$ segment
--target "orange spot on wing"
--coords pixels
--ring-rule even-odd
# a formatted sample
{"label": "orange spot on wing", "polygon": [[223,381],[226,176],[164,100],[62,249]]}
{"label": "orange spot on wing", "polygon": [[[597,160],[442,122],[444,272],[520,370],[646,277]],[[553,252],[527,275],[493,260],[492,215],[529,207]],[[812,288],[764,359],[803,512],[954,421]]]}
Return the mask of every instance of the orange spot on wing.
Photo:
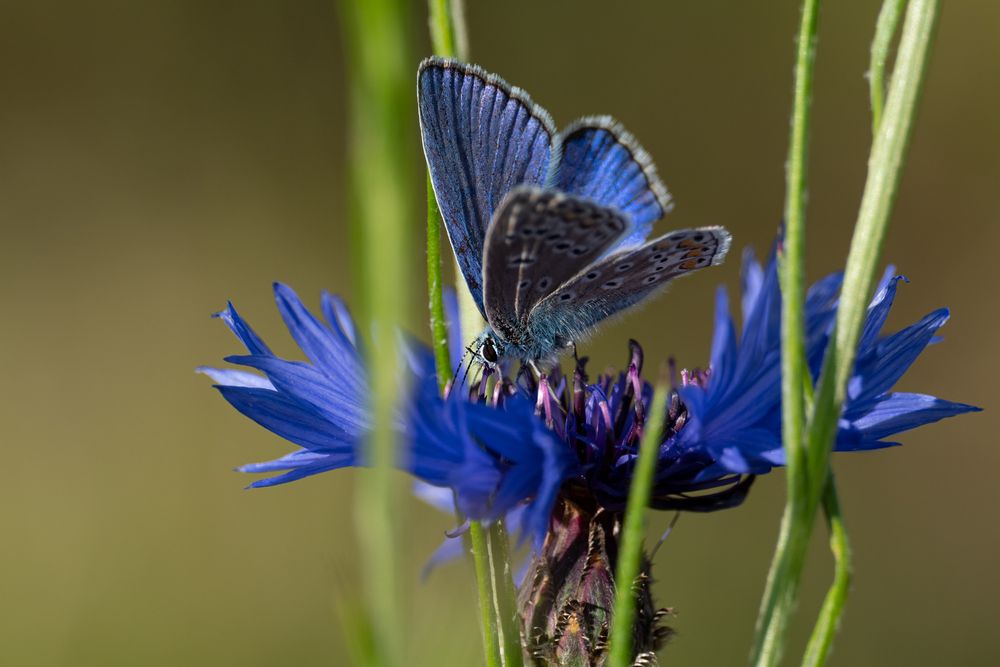
{"label": "orange spot on wing", "polygon": [[697,266],[697,261],[694,259],[689,259],[680,264],[680,268],[684,270],[694,270]]}

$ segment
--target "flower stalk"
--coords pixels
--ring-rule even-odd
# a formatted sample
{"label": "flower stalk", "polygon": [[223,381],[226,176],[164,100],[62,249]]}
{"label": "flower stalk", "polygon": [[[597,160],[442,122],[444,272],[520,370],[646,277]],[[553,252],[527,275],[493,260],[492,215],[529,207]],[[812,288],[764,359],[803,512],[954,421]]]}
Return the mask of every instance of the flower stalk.
{"label": "flower stalk", "polygon": [[[850,250],[832,340],[827,349],[814,402],[807,419],[805,464],[804,477],[794,483],[807,492],[801,497],[789,500],[758,622],[758,633],[750,660],[757,665],[773,665],[779,663],[788,621],[796,601],[806,552],[818,508],[822,502],[830,519],[831,543],[836,561],[835,579],[806,652],[807,665],[822,665],[826,660],[850,579],[849,551],[829,468],[829,459],[854,362],[863,325],[911,131],[937,15],[937,0],[914,0],[909,3],[886,104],[882,113],[880,88],[885,60],[884,47],[891,39],[889,31],[895,22],[887,8],[881,14],[873,54],[873,76],[872,100],[876,131],[870,155],[868,174]],[[789,450],[789,476],[795,475]]]}
{"label": "flower stalk", "polygon": [[813,74],[818,26],[819,0],[804,0],[796,54],[794,99],[786,174],[785,231],[779,254],[779,274],[782,296],[782,437],[786,458],[787,499],[778,540],[758,618],[755,642],[751,654],[751,663],[758,665],[776,664],[780,658],[781,643],[797,594],[797,583],[789,578],[789,572],[797,566],[789,560],[798,552],[790,548],[795,537],[794,527],[802,522],[808,492],[806,468],[805,432],[805,395],[803,389],[808,380],[805,356],[805,321],[804,314],[805,292],[804,260],[808,141]]}
{"label": "flower stalk", "polygon": [[633,654],[633,639],[637,602],[634,585],[642,570],[643,551],[642,547],[646,524],[646,514],[650,500],[659,447],[662,438],[669,394],[668,375],[664,372],[657,383],[643,429],[637,461],[629,490],[623,525],[618,566],[615,574],[616,588],[614,611],[609,646],[609,667],[627,667],[635,662]]}
{"label": "flower stalk", "polygon": [[402,323],[407,306],[407,221],[411,196],[410,143],[405,140],[412,116],[412,104],[408,99],[412,84],[406,23],[406,3],[399,0],[380,0],[358,3],[348,1],[341,3],[349,55],[351,79],[351,210],[354,233],[360,245],[359,280],[365,314],[372,324],[360,329],[381,336],[381,341],[368,340],[368,348],[381,350],[370,357],[370,406],[373,428],[362,455],[373,470],[358,480],[355,521],[361,551],[362,575],[368,607],[369,622],[380,666],[404,665],[400,589],[396,555],[400,552],[395,527],[401,524],[402,511],[392,479],[398,446],[392,426],[398,393],[398,357],[386,342]]}
{"label": "flower stalk", "polygon": [[[449,352],[443,294],[443,278],[441,260],[441,230],[443,223],[431,180],[429,171],[426,182],[427,202],[427,275],[429,298],[430,327],[437,371],[439,388],[443,393],[453,374]],[[465,57],[459,50],[465,41],[459,38],[456,22],[461,20],[461,12],[454,7],[462,0],[428,0],[429,22],[433,54],[447,57]]]}
{"label": "flower stalk", "polygon": [[886,63],[888,59],[892,40],[897,30],[899,20],[908,0],[884,0],[877,19],[875,33],[870,52],[870,65],[868,74],[873,136],[876,134],[880,125],[884,106],[884,80]]}
{"label": "flower stalk", "polygon": [[[890,215],[895,198],[914,120],[938,12],[938,0],[911,0],[908,7],[884,113],[871,150],[867,179],[848,257],[840,303],[838,307],[832,347],[827,350],[809,426],[810,469],[809,480],[818,490],[825,477],[827,458],[836,432],[838,419],[846,397],[848,381],[853,370],[858,342],[873,288]],[[814,502],[820,499],[817,491]]]}
{"label": "flower stalk", "polygon": [[[517,666],[521,664],[520,634],[517,627],[514,586],[510,570],[506,534],[499,520],[487,528],[477,521],[471,521],[468,538],[472,553],[479,598],[480,621],[487,667]],[[441,228],[443,223],[429,173],[427,177],[427,264],[431,330],[439,387],[443,392],[452,376],[444,307],[441,256]],[[429,0],[429,22],[433,54],[446,57],[464,59],[467,52],[461,0]],[[460,278],[456,285],[462,331],[471,336],[482,327],[481,316]]]}
{"label": "flower stalk", "polygon": [[826,595],[819,615],[809,640],[802,663],[804,667],[818,667],[825,664],[832,648],[833,639],[836,634],[846,601],[852,577],[851,562],[851,550],[843,520],[832,470],[823,494],[823,508],[828,524],[830,549],[834,559],[834,579]]}

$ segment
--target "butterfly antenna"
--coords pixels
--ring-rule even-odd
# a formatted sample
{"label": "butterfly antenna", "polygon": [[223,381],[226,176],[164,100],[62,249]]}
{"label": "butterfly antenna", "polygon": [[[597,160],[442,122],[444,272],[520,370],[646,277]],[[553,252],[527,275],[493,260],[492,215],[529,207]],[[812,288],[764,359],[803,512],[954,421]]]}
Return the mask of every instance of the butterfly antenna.
{"label": "butterfly antenna", "polygon": [[[459,384],[460,389],[464,385],[468,376],[475,359],[474,360],[474,356],[468,360],[469,361],[467,365],[461,381]],[[466,353],[463,357],[463,362],[467,355],[476,355],[472,349],[471,345],[466,347]]]}
{"label": "butterfly antenna", "polygon": [[471,352],[471,346],[467,346],[465,349],[465,353],[463,354],[455,371],[452,377],[458,378],[460,374],[466,359]]}

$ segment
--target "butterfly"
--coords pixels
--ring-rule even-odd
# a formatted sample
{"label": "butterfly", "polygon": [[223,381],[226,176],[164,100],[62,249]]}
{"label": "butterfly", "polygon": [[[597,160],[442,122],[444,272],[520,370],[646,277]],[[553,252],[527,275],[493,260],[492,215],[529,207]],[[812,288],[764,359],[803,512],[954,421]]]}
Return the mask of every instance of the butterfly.
{"label": "butterfly", "polygon": [[648,240],[653,224],[671,209],[671,199],[649,156],[625,129],[610,117],[584,117],[557,134],[550,115],[521,90],[473,65],[432,57],[422,62],[418,72],[418,103],[422,141],[434,192],[460,269],[471,294],[488,325],[472,346],[475,360],[489,368],[504,360],[518,360],[523,364],[550,363],[603,322],[646,299],[678,277],[722,262],[729,248],[731,235],[721,226],[679,230]]}

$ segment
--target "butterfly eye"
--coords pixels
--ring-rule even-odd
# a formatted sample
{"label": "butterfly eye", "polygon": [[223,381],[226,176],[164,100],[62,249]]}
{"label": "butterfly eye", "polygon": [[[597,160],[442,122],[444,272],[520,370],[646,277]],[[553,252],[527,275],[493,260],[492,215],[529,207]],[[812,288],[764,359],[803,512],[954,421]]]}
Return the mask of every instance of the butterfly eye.
{"label": "butterfly eye", "polygon": [[498,356],[491,340],[487,339],[484,344],[481,353],[485,360],[490,363],[496,363],[498,360]]}

